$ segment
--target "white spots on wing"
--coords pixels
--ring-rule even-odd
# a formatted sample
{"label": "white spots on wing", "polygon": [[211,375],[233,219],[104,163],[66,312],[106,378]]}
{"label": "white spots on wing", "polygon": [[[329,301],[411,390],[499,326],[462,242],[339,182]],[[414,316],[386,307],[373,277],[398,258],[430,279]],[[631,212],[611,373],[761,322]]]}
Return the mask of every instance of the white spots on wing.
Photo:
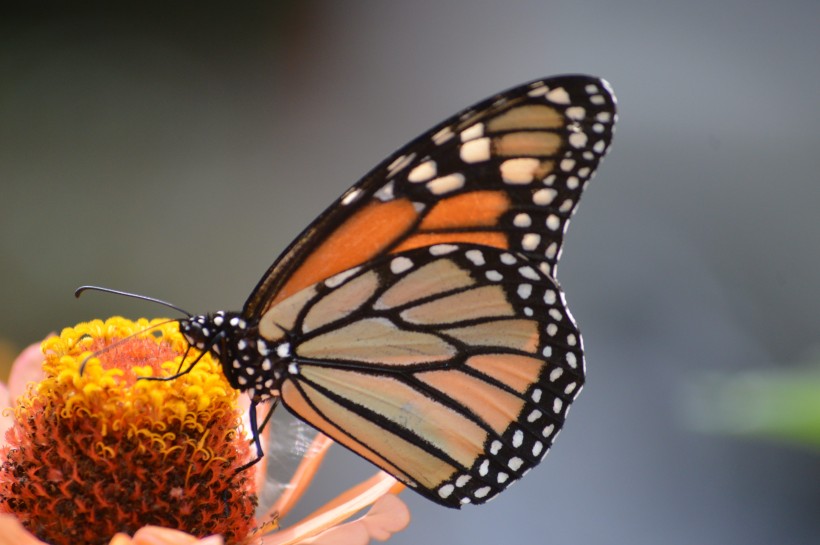
{"label": "white spots on wing", "polygon": [[523,464],[523,460],[518,457],[514,457],[509,460],[507,465],[510,469],[514,471],[518,471]]}
{"label": "white spots on wing", "polygon": [[523,157],[505,160],[500,166],[500,171],[503,181],[508,184],[515,185],[524,185],[532,183],[536,171],[540,166],[540,161],[536,158]]}
{"label": "white spots on wing", "polygon": [[390,269],[392,273],[396,274],[400,274],[408,270],[413,267],[413,262],[408,258],[404,256],[400,256],[393,259],[390,264]]}
{"label": "white spots on wing", "polygon": [[545,251],[545,255],[547,259],[554,260],[557,254],[557,252],[558,248],[557,243],[554,242],[549,245]]}
{"label": "white spots on wing", "polygon": [[276,349],[276,353],[279,358],[288,358],[291,354],[291,346],[288,342],[277,345]]}
{"label": "white spots on wing", "polygon": [[612,118],[611,113],[609,112],[599,112],[596,116],[596,120],[603,123],[607,123],[611,122]]}
{"label": "white spots on wing", "polygon": [[499,272],[495,270],[488,270],[485,274],[486,278],[491,281],[496,282],[500,281],[503,279],[503,275]]}
{"label": "white spots on wing", "polygon": [[573,106],[566,109],[566,114],[568,118],[575,120],[580,120],[584,119],[586,112],[585,108],[578,106]]}
{"label": "white spots on wing", "polygon": [[513,225],[520,228],[526,228],[531,226],[532,220],[529,214],[523,213],[518,213],[513,220]]}
{"label": "white spots on wing", "polygon": [[485,137],[463,143],[460,150],[460,158],[467,163],[475,163],[489,160],[491,156],[490,139]]}
{"label": "white spots on wing", "polygon": [[606,144],[604,140],[598,140],[592,147],[593,151],[599,155],[603,153],[606,149]]}
{"label": "white spots on wing", "polygon": [[497,455],[500,450],[502,446],[501,442],[497,440],[495,440],[491,443],[490,448],[490,453],[493,455]]}
{"label": "white spots on wing", "polygon": [[592,95],[589,100],[592,104],[599,105],[603,105],[605,102],[605,98],[601,95]]}
{"label": "white spots on wing", "polygon": [[568,335],[566,340],[568,345],[571,346],[576,346],[577,344],[577,339],[576,335],[572,333]]}
{"label": "white spots on wing", "polygon": [[565,387],[564,392],[564,393],[568,395],[572,394],[575,390],[577,386],[577,382],[571,382]]}
{"label": "white spots on wing", "polygon": [[547,218],[545,223],[548,229],[555,231],[559,229],[561,224],[560,219],[556,214],[550,214]]}
{"label": "white spots on wing", "polygon": [[546,438],[548,438],[552,435],[555,430],[555,425],[553,424],[548,424],[542,431],[542,436]]}
{"label": "white spots on wing", "polygon": [[359,271],[361,267],[355,267],[347,270],[330,277],[323,283],[329,288],[335,288],[339,286]]}
{"label": "white spots on wing", "polygon": [[531,395],[531,398],[534,402],[539,403],[541,399],[542,395],[542,390],[539,388],[535,388],[537,389],[534,389]]}
{"label": "white spots on wing", "polygon": [[545,291],[544,297],[544,301],[547,305],[551,305],[550,306],[555,304],[557,299],[557,295],[555,291],[551,289],[549,289]]}
{"label": "white spots on wing", "polygon": [[547,188],[543,188],[533,193],[532,199],[534,204],[541,206],[545,206],[550,205],[557,195],[557,191],[555,189]]}
{"label": "white spots on wing", "polygon": [[569,366],[573,368],[577,368],[577,359],[574,353],[570,352],[568,352],[566,357],[567,363]]}
{"label": "white spots on wing", "polygon": [[532,89],[528,92],[528,96],[533,97],[543,96],[550,90],[541,82],[536,83],[538,84],[534,84]]}
{"label": "white spots on wing", "polygon": [[465,257],[475,265],[478,266],[482,266],[486,264],[486,261],[483,254],[480,250],[472,249],[465,252]]}
{"label": "white spots on wing", "polygon": [[410,164],[415,158],[416,154],[414,153],[410,153],[408,154],[399,156],[388,166],[388,170],[387,177],[390,178]]}
{"label": "white spots on wing", "polygon": [[465,475],[461,475],[456,479],[455,483],[456,487],[461,488],[468,484],[471,479],[470,475],[463,474]]}
{"label": "white spots on wing", "polygon": [[499,472],[497,476],[497,480],[498,484],[502,484],[506,482],[509,478],[508,474],[503,472]]}
{"label": "white spots on wing", "polygon": [[559,164],[560,169],[565,172],[570,172],[575,167],[576,163],[575,159],[564,158]]}
{"label": "white spots on wing", "polygon": [[505,252],[501,254],[499,258],[502,263],[506,265],[512,265],[516,263],[517,261],[516,257],[511,254],[507,252]]}
{"label": "white spots on wing", "polygon": [[342,205],[348,205],[358,199],[362,192],[361,189],[356,188],[352,188],[342,197],[341,202]]}
{"label": "white spots on wing", "polygon": [[542,415],[543,414],[540,410],[536,409],[535,409],[531,411],[527,417],[527,422],[532,423],[539,419]]}
{"label": "white spots on wing", "polygon": [[386,202],[394,199],[394,190],[393,181],[390,181],[379,189],[374,195],[377,199],[383,202]]}
{"label": "white spots on wing", "polygon": [[523,443],[523,437],[524,439],[523,432],[520,430],[516,430],[513,435],[512,442],[512,446],[515,448],[519,448]]}
{"label": "white spots on wing", "polygon": [[534,457],[539,457],[541,454],[543,450],[543,443],[539,441],[535,441],[532,448],[532,453]]}
{"label": "white spots on wing", "polygon": [[569,140],[570,145],[576,148],[583,148],[587,145],[588,138],[586,134],[582,132],[578,132],[570,135],[568,140]]}
{"label": "white spots on wing", "polygon": [[485,459],[480,466],[478,471],[479,475],[483,477],[487,475],[489,471],[489,460]]}
{"label": "white spots on wing", "polygon": [[561,87],[558,87],[546,93],[546,98],[552,102],[557,104],[561,104],[565,105],[570,103],[570,99],[569,95],[565,89]]}
{"label": "white spots on wing", "polygon": [[567,213],[572,210],[573,207],[575,203],[572,199],[565,199],[562,203],[559,208],[559,211],[563,213]]}
{"label": "white spots on wing", "polygon": [[265,341],[261,338],[260,337],[257,341],[257,351],[262,357],[266,356],[269,354],[269,350]]}
{"label": "white spots on wing", "polygon": [[[557,332],[557,325],[553,323],[550,323],[546,328],[546,332],[550,337],[554,336]],[[551,353],[551,346],[550,348],[550,355]]]}
{"label": "white spots on wing", "polygon": [[541,240],[541,236],[536,233],[526,233],[522,238],[522,248],[525,250],[531,251],[536,249]]}
{"label": "white spots on wing", "polygon": [[532,267],[528,266],[524,266],[519,268],[519,273],[524,277],[533,280],[540,280],[540,277],[536,271]]}
{"label": "white spots on wing", "polygon": [[445,127],[433,135],[432,139],[436,145],[440,145],[448,141],[454,137],[454,134],[450,126]]}
{"label": "white spots on wing", "polygon": [[452,493],[454,490],[454,486],[451,484],[447,484],[439,488],[438,492],[440,497],[444,499],[448,498]]}
{"label": "white spots on wing", "polygon": [[548,312],[551,318],[556,321],[560,321],[563,319],[563,315],[559,309],[555,308],[551,308]]}
{"label": "white spots on wing", "polygon": [[567,188],[568,188],[572,190],[576,189],[579,185],[579,179],[575,176],[569,176],[567,179],[567,184],[566,182]]}
{"label": "white spots on wing", "polygon": [[473,495],[477,498],[482,498],[488,495],[491,490],[490,486],[486,486],[476,490]]}
{"label": "white spots on wing", "polygon": [[553,404],[553,412],[559,415],[563,407],[563,401],[559,398],[555,397]]}
{"label": "white spots on wing", "polygon": [[517,289],[518,296],[522,299],[527,299],[531,296],[532,292],[532,284],[520,284]]}
{"label": "white spots on wing", "polygon": [[436,176],[437,170],[437,165],[435,161],[431,160],[427,160],[418,165],[411,170],[408,175],[408,181],[416,183],[427,181]]}
{"label": "white spots on wing", "polygon": [[449,175],[433,179],[426,184],[426,186],[434,195],[442,195],[459,189],[463,187],[465,183],[464,175],[460,173],[454,173]]}
{"label": "white spots on wing", "polygon": [[556,367],[550,372],[549,377],[550,382],[554,382],[558,380],[563,374],[563,369],[559,367]]}
{"label": "white spots on wing", "polygon": [[458,249],[458,247],[454,245],[450,244],[437,244],[439,245],[434,245],[429,248],[430,254],[434,256],[440,256],[449,254]]}
{"label": "white spots on wing", "polygon": [[[541,351],[541,355],[548,359],[552,357],[552,348],[550,345],[546,345]],[[555,324],[552,324],[553,327],[555,327]]]}
{"label": "white spots on wing", "polygon": [[484,135],[484,123],[477,123],[461,131],[460,136],[461,141],[465,142],[479,138]]}

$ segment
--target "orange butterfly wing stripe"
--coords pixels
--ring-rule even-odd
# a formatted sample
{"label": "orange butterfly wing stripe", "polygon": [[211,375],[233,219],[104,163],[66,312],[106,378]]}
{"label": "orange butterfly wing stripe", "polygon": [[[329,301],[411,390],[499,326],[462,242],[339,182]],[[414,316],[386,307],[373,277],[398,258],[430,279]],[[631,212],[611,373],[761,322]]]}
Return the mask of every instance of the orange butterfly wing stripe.
{"label": "orange butterfly wing stripe", "polygon": [[366,204],[340,225],[313,250],[292,274],[267,307],[285,299],[304,288],[341,272],[366,262],[380,253],[415,224],[419,216],[411,202],[405,199],[386,202],[374,201]]}
{"label": "orange butterfly wing stripe", "polygon": [[[412,229],[421,217],[409,199],[398,199],[384,203],[377,201],[368,203],[352,215],[315,248],[288,279],[270,304],[275,304],[306,287],[368,261],[398,243],[389,253],[396,253],[415,248],[444,243],[472,243],[508,249],[507,235],[499,231],[470,232],[458,231],[436,232],[450,229],[476,227],[492,228],[498,224],[498,218],[510,208],[510,201],[503,191],[475,191],[444,199],[435,205],[421,220],[418,231]],[[416,233],[404,239],[410,230]]]}

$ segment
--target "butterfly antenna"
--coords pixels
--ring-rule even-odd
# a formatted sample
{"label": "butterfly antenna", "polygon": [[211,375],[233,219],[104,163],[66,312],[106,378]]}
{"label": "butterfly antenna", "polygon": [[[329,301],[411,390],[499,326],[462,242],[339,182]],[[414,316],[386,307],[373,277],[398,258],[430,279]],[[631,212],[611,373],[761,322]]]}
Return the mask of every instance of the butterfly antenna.
{"label": "butterfly antenna", "polygon": [[193,314],[169,302],[155,298],[139,294],[97,286],[86,285],[78,287],[73,294],[78,298],[86,291],[94,291],[113,294],[141,300],[155,303],[177,311],[185,315],[190,318]]}

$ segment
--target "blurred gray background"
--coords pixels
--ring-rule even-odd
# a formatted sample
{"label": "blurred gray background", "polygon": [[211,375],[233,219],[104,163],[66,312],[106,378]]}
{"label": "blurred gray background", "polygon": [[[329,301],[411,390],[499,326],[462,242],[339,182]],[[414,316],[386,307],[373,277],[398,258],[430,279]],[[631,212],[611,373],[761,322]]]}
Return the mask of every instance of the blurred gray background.
{"label": "blurred gray background", "polygon": [[[699,544],[816,544],[820,539],[820,457],[817,452],[744,439],[697,434],[682,419],[685,385],[704,372],[787,368],[819,343],[820,311],[820,105],[820,4],[816,0],[769,2],[695,0],[675,3],[587,1],[478,2],[417,0],[410,2],[273,2],[227,7],[199,3],[107,12],[72,6],[59,10],[6,12],[0,22],[0,336],[20,347],[64,326],[95,317],[165,315],[164,309],[93,293],[77,302],[71,290],[87,282],[163,297],[195,312],[239,308],[272,259],[329,203],[391,151],[464,106],[523,81],[552,74],[583,72],[606,77],[619,97],[620,121],[612,152],[587,192],[570,230],[559,275],[585,337],[589,381],[548,461],[488,506],[453,512],[406,493],[415,520],[392,543]],[[373,471],[338,447],[308,500],[315,505]]]}

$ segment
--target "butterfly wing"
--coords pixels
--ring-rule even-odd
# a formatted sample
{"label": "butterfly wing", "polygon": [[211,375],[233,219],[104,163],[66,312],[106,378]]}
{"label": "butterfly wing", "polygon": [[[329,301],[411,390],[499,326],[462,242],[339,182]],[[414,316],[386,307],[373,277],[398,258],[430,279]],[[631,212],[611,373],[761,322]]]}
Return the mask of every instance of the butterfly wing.
{"label": "butterfly wing", "polygon": [[276,304],[307,287],[379,256],[442,243],[473,243],[518,252],[528,257],[540,270],[554,277],[565,229],[582,191],[610,146],[616,114],[614,98],[605,80],[587,76],[564,76],[535,81],[497,95],[459,113],[425,133],[381,163],[319,216],[267,271],[244,306],[243,315],[256,319]]}
{"label": "butterfly wing", "polygon": [[281,401],[295,414],[435,502],[452,507],[488,501],[541,461],[562,425],[569,406],[583,384],[583,354],[580,337],[557,283],[525,256],[482,245],[445,243],[386,255],[307,288],[267,313],[260,325],[260,332],[275,331],[286,323],[291,346],[291,364],[281,388]]}

